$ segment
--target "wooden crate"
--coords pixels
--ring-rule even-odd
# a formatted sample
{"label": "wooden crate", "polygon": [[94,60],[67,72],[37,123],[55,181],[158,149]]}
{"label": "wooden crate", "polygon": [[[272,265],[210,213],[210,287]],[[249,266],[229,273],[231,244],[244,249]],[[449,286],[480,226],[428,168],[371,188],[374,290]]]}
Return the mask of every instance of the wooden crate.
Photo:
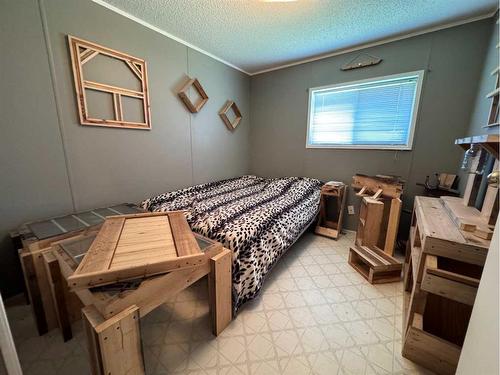
{"label": "wooden crate", "polygon": [[[356,195],[365,198],[369,198],[369,201],[362,200],[360,208],[360,218],[358,226],[357,244],[368,245],[375,245],[389,255],[393,256],[399,227],[399,223],[402,204],[401,197],[404,185],[404,181],[396,176],[366,176],[356,174],[353,178],[351,186],[357,191]],[[383,208],[374,206],[376,201],[383,205]],[[370,222],[366,219],[368,214],[373,216]]]}
{"label": "wooden crate", "polygon": [[378,248],[374,246],[351,246],[349,252],[348,263],[372,284],[395,282],[401,280],[402,263],[388,255]]}
{"label": "wooden crate", "polygon": [[482,271],[489,247],[489,241],[477,237],[459,227],[450,215],[442,198],[416,197],[404,267],[404,280],[405,296],[403,304],[403,356],[412,360],[438,373],[447,374],[454,374],[467,329]]}
{"label": "wooden crate", "polygon": [[326,184],[321,188],[320,209],[318,223],[315,229],[315,233],[321,235],[331,238],[336,239],[340,236],[342,228],[343,216],[347,192],[347,186],[343,184],[338,186],[331,186]]}

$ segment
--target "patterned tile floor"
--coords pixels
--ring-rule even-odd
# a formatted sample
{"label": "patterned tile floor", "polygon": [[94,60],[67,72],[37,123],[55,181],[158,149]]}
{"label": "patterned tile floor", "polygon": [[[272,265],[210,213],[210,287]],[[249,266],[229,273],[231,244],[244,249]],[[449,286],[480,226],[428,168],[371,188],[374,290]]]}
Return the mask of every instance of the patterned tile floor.
{"label": "patterned tile floor", "polygon": [[[354,238],[354,233],[348,233],[337,241],[308,234],[289,250],[269,276],[259,297],[245,305],[228,328],[217,339],[211,335],[208,316],[206,279],[202,280],[177,296],[175,300],[160,307],[140,321],[147,374],[266,374],[431,374],[401,356],[402,282],[372,286],[347,264],[348,249]],[[74,324],[74,339],[64,344],[58,331],[53,331],[41,337],[37,337],[29,306],[9,303],[7,310],[24,373],[40,375],[49,374],[88,374],[85,339],[81,324]]]}

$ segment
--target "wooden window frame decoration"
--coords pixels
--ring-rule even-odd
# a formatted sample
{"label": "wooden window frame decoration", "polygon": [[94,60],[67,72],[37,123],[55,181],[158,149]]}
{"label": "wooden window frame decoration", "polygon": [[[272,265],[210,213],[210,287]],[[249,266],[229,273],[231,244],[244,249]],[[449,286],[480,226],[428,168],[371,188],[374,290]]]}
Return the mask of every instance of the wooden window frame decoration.
{"label": "wooden window frame decoration", "polygon": [[[229,130],[233,130],[237,127],[240,122],[242,118],[242,115],[238,107],[234,101],[228,100],[224,106],[219,112],[219,115]],[[232,123],[227,116],[227,113],[231,108],[235,115],[235,118]]]}
{"label": "wooden window frame decoration", "polygon": [[[149,93],[147,75],[147,66],[146,61],[128,54],[111,49],[92,42],[68,35],[68,40],[71,58],[75,89],[76,93],[80,124],[82,125],[151,130],[151,119]],[[100,54],[123,62],[139,80],[141,84],[141,90],[138,91],[86,80],[83,75],[83,65]],[[112,94],[113,100],[113,105],[114,119],[100,119],[90,117],[87,106],[86,90],[92,90]],[[140,99],[142,103],[144,122],[135,122],[123,120],[122,96]]]}
{"label": "wooden window frame decoration", "polygon": [[[180,90],[178,93],[179,97],[185,105],[188,110],[192,113],[198,113],[204,105],[205,105],[209,98],[198,79],[196,78],[192,78],[188,77],[188,80]],[[192,87],[195,89],[200,97],[200,99],[195,103],[192,102],[188,95],[188,90]]]}
{"label": "wooden window frame decoration", "polygon": [[492,100],[491,102],[489,115],[488,116],[488,122],[486,127],[491,127],[500,125],[499,121],[500,91],[500,65],[492,73],[492,75],[495,75],[495,90],[488,94],[487,98]]}

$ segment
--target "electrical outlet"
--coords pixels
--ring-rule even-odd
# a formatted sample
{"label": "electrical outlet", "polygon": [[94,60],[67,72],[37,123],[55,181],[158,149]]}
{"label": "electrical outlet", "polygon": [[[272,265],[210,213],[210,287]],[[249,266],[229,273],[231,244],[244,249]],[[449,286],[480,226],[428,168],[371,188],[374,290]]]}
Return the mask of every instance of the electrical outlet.
{"label": "electrical outlet", "polygon": [[353,205],[348,205],[348,213],[349,215],[353,215],[355,214],[354,207]]}

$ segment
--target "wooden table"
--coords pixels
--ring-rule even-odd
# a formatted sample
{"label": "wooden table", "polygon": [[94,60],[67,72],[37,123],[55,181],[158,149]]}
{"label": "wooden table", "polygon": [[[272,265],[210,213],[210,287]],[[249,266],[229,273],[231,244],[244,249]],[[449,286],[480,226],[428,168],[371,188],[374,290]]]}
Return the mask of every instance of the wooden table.
{"label": "wooden table", "polygon": [[172,270],[168,273],[125,281],[119,284],[101,286],[88,289],[80,288],[69,291],[68,282],[71,286],[71,277],[77,269],[79,256],[85,253],[94,241],[98,231],[90,231],[75,237],[52,243],[50,247],[42,252],[51,288],[60,328],[67,334],[71,332],[71,321],[68,310],[67,296],[74,292],[85,307],[82,311],[93,374],[144,374],[144,364],[141,341],[139,318],[146,315],[181,291],[208,274],[209,300],[213,334],[217,335],[229,324],[232,318],[231,284],[232,280],[231,273],[232,258],[230,250],[223,248],[221,244],[199,235],[194,235],[202,254],[198,265]]}
{"label": "wooden table", "polygon": [[[11,237],[14,249],[18,252],[25,282],[25,291],[28,302],[31,306],[39,335],[43,335],[49,331],[58,327],[58,320],[43,259],[43,251],[51,246],[55,242],[99,229],[107,216],[145,212],[134,204],[124,203],[119,205],[97,208],[82,212],[74,212],[61,216],[49,218],[43,220],[25,223],[16,230],[11,232]],[[80,301],[72,294],[68,295],[70,316],[71,321],[80,319]]]}

